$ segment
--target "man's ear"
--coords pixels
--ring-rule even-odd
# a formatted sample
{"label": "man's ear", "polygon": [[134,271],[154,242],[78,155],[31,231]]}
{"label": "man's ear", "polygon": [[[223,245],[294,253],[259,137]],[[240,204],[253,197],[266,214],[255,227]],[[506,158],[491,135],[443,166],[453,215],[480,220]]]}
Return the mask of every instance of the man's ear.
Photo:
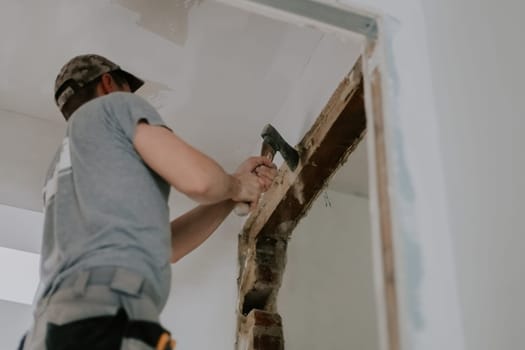
{"label": "man's ear", "polygon": [[99,86],[100,86],[102,95],[105,95],[115,91],[115,83],[112,76],[108,73],[104,73],[101,77],[101,82]]}

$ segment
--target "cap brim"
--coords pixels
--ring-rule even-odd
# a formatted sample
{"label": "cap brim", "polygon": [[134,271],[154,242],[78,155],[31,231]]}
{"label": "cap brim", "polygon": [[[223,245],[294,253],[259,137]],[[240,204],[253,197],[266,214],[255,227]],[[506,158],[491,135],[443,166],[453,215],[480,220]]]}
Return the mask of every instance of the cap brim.
{"label": "cap brim", "polygon": [[124,76],[130,88],[131,92],[135,92],[137,90],[144,84],[143,80],[126,71],[122,70],[120,70]]}

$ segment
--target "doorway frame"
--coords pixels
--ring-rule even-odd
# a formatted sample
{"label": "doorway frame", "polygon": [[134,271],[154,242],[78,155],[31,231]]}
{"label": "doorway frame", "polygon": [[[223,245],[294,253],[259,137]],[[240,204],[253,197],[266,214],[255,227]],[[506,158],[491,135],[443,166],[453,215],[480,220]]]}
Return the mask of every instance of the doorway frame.
{"label": "doorway frame", "polygon": [[361,54],[367,123],[367,134],[370,206],[374,272],[374,280],[380,341],[380,350],[399,350],[401,346],[399,303],[399,293],[396,281],[395,248],[392,213],[392,202],[389,190],[391,186],[390,162],[387,147],[389,143],[386,117],[389,112],[385,96],[388,89],[386,80],[390,76],[388,68],[390,63],[386,53],[386,36],[383,16],[369,11],[347,5],[306,0],[214,0],[219,2],[270,18],[301,26],[309,26],[326,33],[333,33],[343,38],[359,36],[362,41]]}

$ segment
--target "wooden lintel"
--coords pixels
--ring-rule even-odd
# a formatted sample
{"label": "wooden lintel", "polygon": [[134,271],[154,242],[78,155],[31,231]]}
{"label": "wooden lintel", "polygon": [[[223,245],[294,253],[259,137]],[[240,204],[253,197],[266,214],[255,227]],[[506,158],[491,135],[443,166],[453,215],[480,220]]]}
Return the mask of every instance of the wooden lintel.
{"label": "wooden lintel", "polygon": [[364,98],[363,80],[360,59],[354,69],[339,85],[315,123],[296,147],[300,155],[299,165],[293,172],[284,163],[272,187],[265,194],[258,208],[247,221],[243,230],[243,236],[245,244],[262,234],[287,238],[336,170],[356,147],[363,137],[366,129],[366,120]]}
{"label": "wooden lintel", "polygon": [[352,70],[340,83],[315,123],[296,147],[300,155],[300,162],[293,172],[284,163],[272,186],[265,194],[258,208],[247,221],[240,236],[239,243],[239,253],[240,273],[238,281],[239,287],[238,322],[239,330],[243,318],[255,309],[276,312],[275,304],[285,266],[287,242],[291,233],[335,172],[340,167],[362,139],[366,131],[366,118],[364,98],[364,87],[360,59]]}

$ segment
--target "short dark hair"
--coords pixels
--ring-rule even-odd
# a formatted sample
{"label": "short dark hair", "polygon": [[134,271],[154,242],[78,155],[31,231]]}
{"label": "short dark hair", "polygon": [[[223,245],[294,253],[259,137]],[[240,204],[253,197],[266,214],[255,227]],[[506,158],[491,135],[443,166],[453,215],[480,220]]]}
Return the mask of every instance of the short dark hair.
{"label": "short dark hair", "polygon": [[[61,111],[67,122],[73,113],[82,105],[97,97],[96,92],[96,87],[101,81],[102,75],[87,84],[83,87],[75,92],[62,107]],[[127,82],[123,74],[120,71],[117,70],[109,72],[115,82],[119,87],[123,87]]]}

